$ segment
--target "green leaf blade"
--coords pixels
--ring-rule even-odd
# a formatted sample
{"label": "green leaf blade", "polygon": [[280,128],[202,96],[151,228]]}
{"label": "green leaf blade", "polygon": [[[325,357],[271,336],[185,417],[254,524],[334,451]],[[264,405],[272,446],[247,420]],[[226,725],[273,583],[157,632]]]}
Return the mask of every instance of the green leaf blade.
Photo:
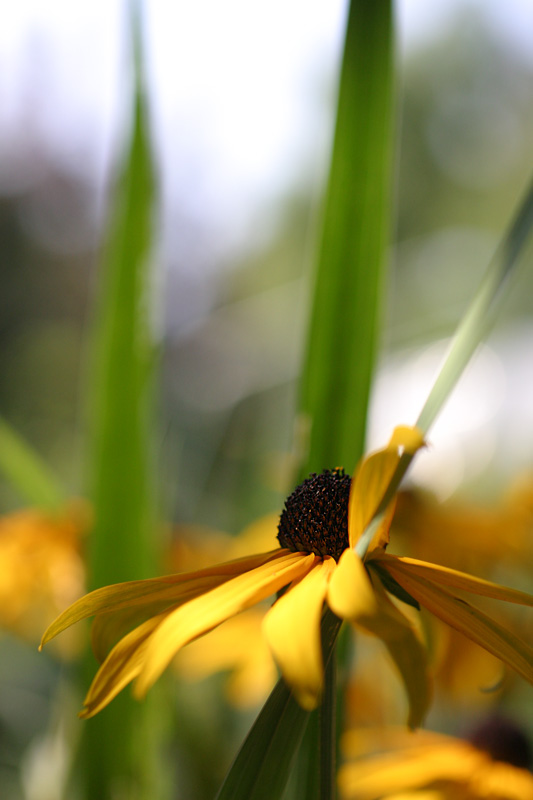
{"label": "green leaf blade", "polygon": [[350,6],[339,89],[337,118],[329,179],[323,215],[323,228],[318,250],[313,300],[301,386],[301,415],[311,423],[309,453],[301,474],[338,466],[352,470],[364,451],[368,399],[377,350],[380,313],[391,219],[393,118],[394,102],[392,13],[389,1],[381,0],[375,3],[352,2]]}

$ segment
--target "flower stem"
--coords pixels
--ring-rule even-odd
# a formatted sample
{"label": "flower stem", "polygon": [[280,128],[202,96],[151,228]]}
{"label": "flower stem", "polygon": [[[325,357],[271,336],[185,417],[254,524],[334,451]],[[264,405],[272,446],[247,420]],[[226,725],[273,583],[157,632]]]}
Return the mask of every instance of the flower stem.
{"label": "flower stem", "polygon": [[323,700],[319,712],[320,758],[319,765],[319,800],[334,800],[335,796],[336,776],[336,704],[337,700],[336,681],[336,660],[335,647],[325,669],[325,683]]}

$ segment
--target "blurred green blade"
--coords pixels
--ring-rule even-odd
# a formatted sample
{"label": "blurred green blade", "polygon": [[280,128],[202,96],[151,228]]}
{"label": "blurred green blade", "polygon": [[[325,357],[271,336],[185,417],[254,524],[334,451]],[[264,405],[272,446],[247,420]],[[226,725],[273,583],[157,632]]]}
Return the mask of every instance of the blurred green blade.
{"label": "blurred green blade", "polygon": [[147,576],[152,568],[147,527],[151,512],[151,455],[154,348],[149,322],[153,209],[155,184],[150,149],[145,101],[141,88],[137,84],[131,141],[117,184],[106,246],[101,264],[100,285],[95,324],[95,339],[89,411],[92,423],[89,471],[90,495],[94,503],[95,527],[91,541],[93,586]]}
{"label": "blurred green blade", "polygon": [[531,243],[530,239],[533,228],[533,183],[529,189],[502,243],[490,265],[479,289],[458,327],[443,365],[416,423],[421,430],[426,433],[444,404],[478,346],[486,336],[493,324],[526,252]]}
{"label": "blurred green blade", "polygon": [[372,3],[353,0],[350,5],[339,88],[337,117],[329,179],[324,207],[322,236],[319,244],[311,315],[302,377],[300,410],[305,421],[310,423],[309,454],[301,474],[339,466],[351,471],[363,453],[369,392],[375,361],[379,316],[391,217],[391,175],[393,128],[393,46],[391,5],[389,0],[378,0]]}
{"label": "blurred green blade", "polygon": [[63,509],[66,501],[66,495],[59,482],[48,466],[23,438],[4,420],[0,419],[0,468],[15,489],[32,505],[53,513]]}
{"label": "blurred green blade", "polygon": [[[90,588],[153,575],[156,564],[154,522],[153,402],[154,342],[150,324],[152,267],[151,258],[155,184],[149,137],[147,107],[141,84],[143,73],[139,19],[135,18],[136,6],[132,1],[130,8],[132,18],[135,86],[130,139],[126,146],[113,195],[106,240],[100,267],[89,391],[89,496],[93,504],[95,522],[89,541],[90,551],[89,568]],[[125,693],[99,715],[85,724],[83,745],[85,797],[109,800],[122,796],[137,800],[161,797],[156,754],[161,726],[152,719],[154,696],[141,706]],[[86,671],[92,680],[96,666],[95,657],[89,656]]]}

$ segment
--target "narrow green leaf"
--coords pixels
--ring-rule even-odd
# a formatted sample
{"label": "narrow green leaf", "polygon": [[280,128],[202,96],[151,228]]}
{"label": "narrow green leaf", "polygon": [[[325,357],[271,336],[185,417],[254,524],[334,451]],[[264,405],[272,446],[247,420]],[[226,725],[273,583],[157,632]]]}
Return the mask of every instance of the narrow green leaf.
{"label": "narrow green leaf", "polygon": [[32,505],[49,512],[56,513],[65,508],[66,494],[59,481],[45,462],[17,432],[4,420],[0,419],[0,468],[14,488]]}
{"label": "narrow green leaf", "polygon": [[532,183],[500,247],[491,262],[479,289],[458,327],[452,342],[449,352],[416,423],[424,433],[428,431],[478,346],[488,334],[507,295],[518,268],[529,245],[533,226],[533,185]]}
{"label": "narrow green leaf", "polygon": [[[529,188],[508,231],[488,268],[480,287],[458,327],[448,353],[416,423],[420,430],[427,433],[475,351],[494,323],[504,301],[533,242],[533,182]],[[411,454],[403,453],[376,513],[357,543],[356,552],[364,558],[375,531],[384,517],[385,510],[393,498],[413,458]]]}
{"label": "narrow green leaf", "polygon": [[309,716],[309,712],[303,710],[296,701],[284,681],[280,679],[255,722],[237,756],[215,800],[274,800],[281,797],[292,766],[295,755],[302,739]]}
{"label": "narrow green leaf", "polygon": [[337,115],[329,179],[323,212],[323,227],[319,245],[309,329],[301,383],[300,410],[304,429],[310,428],[307,458],[302,466],[302,474],[340,465],[351,471],[363,453],[369,392],[375,362],[379,317],[391,218],[391,174],[393,131],[393,46],[391,5],[389,0],[378,0],[372,3],[352,0],[349,10],[338,97]]}
{"label": "narrow green leaf", "polygon": [[[298,704],[283,680],[280,680],[270,695],[241,748],[215,800],[279,800],[282,796],[311,713],[303,710]],[[340,626],[340,620],[327,610],[322,621],[322,643],[325,665],[329,663]]]}

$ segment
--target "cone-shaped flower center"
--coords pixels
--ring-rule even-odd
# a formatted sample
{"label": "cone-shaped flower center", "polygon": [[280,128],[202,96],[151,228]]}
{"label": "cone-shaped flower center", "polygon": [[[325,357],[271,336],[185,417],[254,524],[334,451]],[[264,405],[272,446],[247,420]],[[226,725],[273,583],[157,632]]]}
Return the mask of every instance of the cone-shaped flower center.
{"label": "cone-shaped flower center", "polygon": [[344,473],[343,469],[325,470],[320,476],[314,473],[295,489],[286,501],[278,526],[278,538],[281,546],[296,552],[303,551],[323,556],[329,555],[338,560],[343,551],[349,546],[348,531],[348,503],[351,481],[350,476]]}

